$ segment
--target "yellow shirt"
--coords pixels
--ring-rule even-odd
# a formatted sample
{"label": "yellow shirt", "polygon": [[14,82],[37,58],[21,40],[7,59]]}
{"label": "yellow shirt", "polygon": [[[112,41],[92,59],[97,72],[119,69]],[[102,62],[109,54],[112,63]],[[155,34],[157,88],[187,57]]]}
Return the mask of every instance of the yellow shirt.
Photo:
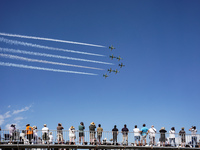
{"label": "yellow shirt", "polygon": [[102,135],[103,129],[104,128],[98,127],[97,129],[97,133],[98,135]]}

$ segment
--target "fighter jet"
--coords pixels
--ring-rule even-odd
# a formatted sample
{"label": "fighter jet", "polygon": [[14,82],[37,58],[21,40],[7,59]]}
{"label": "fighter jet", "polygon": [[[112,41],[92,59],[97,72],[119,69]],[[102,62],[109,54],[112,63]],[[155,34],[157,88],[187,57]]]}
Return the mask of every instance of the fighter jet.
{"label": "fighter jet", "polygon": [[114,58],[117,58],[113,56],[113,54],[110,56],[108,56],[112,59],[111,60]]}
{"label": "fighter jet", "polygon": [[120,63],[122,64],[119,64],[120,68],[121,68],[126,65],[123,65],[123,63]]}
{"label": "fighter jet", "polygon": [[113,71],[110,67],[110,69],[108,69],[109,73],[111,73]]}
{"label": "fighter jet", "polygon": [[112,71],[115,72],[116,75],[119,71],[117,69]]}
{"label": "fighter jet", "polygon": [[110,48],[108,49],[111,49],[111,51],[116,48],[112,47],[114,46],[112,45],[108,47]]}
{"label": "fighter jet", "polygon": [[106,74],[102,76],[106,78],[105,79],[109,76]]}
{"label": "fighter jet", "polygon": [[120,61],[122,59],[119,55],[119,57],[117,57],[118,61]]}

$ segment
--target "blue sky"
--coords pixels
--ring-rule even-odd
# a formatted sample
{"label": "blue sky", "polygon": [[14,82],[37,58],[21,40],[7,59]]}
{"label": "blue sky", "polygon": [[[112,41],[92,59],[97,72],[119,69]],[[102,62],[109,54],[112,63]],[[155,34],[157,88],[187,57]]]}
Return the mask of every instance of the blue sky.
{"label": "blue sky", "polygon": [[[200,14],[200,1],[196,0],[165,0],[161,1],[157,0],[127,0],[123,1],[115,0],[109,0],[95,1],[91,0],[83,1],[79,0],[41,1],[27,1],[23,0],[19,1],[6,1],[4,0],[0,2],[0,33],[5,33],[48,38],[87,43],[105,46],[105,48],[30,39],[4,36],[0,36],[6,39],[65,49],[80,51],[104,55],[104,57],[79,54],[41,49],[28,46],[17,45],[0,42],[0,47],[4,48],[51,54],[113,63],[114,65],[99,64],[95,63],[44,57],[6,52],[0,51],[1,54],[15,55],[32,59],[43,60],[86,66],[101,68],[105,70],[96,70],[24,61],[0,57],[1,62],[48,68],[93,73],[98,75],[85,75],[45,71],[4,66],[0,66],[0,126],[5,129],[9,124],[13,123],[17,124],[18,128],[24,129],[26,124],[37,125],[40,130],[45,122],[50,129],[56,129],[57,123],[61,122],[66,129],[73,125],[77,128],[80,122],[83,121],[87,127],[93,121],[97,124],[101,123],[104,130],[110,131],[116,123],[120,130],[125,123],[131,131],[136,123],[140,129],[145,122],[149,128],[153,123],[155,128],[159,129],[163,126],[168,130],[174,126],[178,131],[181,127],[185,127],[187,131],[193,125],[200,127],[199,121],[200,75],[200,22],[199,18]],[[119,61],[108,58],[111,54],[122,57],[125,68],[118,68]],[[116,74],[107,72],[108,68],[119,69],[120,73]],[[111,52],[108,48],[111,44],[116,48]],[[105,72],[110,76],[106,79],[102,78]]]}

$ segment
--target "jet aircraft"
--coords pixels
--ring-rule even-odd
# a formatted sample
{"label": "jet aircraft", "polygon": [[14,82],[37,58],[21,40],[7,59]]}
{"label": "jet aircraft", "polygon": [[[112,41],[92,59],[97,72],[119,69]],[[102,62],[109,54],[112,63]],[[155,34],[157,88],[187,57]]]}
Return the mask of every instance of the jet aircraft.
{"label": "jet aircraft", "polygon": [[119,57],[117,57],[118,61],[120,61],[122,59],[119,55]]}
{"label": "jet aircraft", "polygon": [[109,73],[111,73],[113,71],[110,67],[110,69],[108,69]]}
{"label": "jet aircraft", "polygon": [[120,68],[121,68],[126,65],[123,65],[123,63],[120,63],[122,64],[119,64]]}
{"label": "jet aircraft", "polygon": [[115,72],[116,75],[119,71],[117,69],[112,71]]}
{"label": "jet aircraft", "polygon": [[115,55],[111,54],[113,55],[109,56],[111,59],[112,60],[113,58],[117,58],[113,56]]}
{"label": "jet aircraft", "polygon": [[111,51],[116,48],[112,47],[114,46],[112,45],[108,47],[110,48],[108,49],[111,49]]}
{"label": "jet aircraft", "polygon": [[106,74],[102,76],[106,78],[105,79],[109,76]]}

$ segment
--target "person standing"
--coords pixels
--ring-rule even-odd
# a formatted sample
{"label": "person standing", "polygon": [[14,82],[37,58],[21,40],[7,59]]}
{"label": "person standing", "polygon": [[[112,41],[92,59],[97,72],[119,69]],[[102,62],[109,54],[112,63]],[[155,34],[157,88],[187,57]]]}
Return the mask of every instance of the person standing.
{"label": "person standing", "polygon": [[91,122],[89,127],[90,135],[90,144],[93,145],[94,145],[95,137],[95,130],[96,126],[94,122],[93,122],[92,123]]}
{"label": "person standing", "polygon": [[14,134],[16,131],[15,125],[13,124],[11,124],[9,128],[9,131],[10,143],[13,139],[14,141]]}
{"label": "person standing", "polygon": [[165,146],[165,143],[166,139],[165,134],[167,131],[166,132],[165,127],[163,127],[159,130],[160,134],[160,146],[162,143],[162,146]]}
{"label": "person standing", "polygon": [[[124,128],[122,128],[121,132],[122,130],[123,139],[122,143],[128,145],[128,135],[129,129],[128,129],[126,124],[124,124]],[[127,141],[126,142],[126,143],[123,142]]]}
{"label": "person standing", "polygon": [[156,128],[155,130],[154,125],[152,125],[150,129],[148,131],[149,133],[150,145],[155,145],[155,140]]}
{"label": "person standing", "polygon": [[64,128],[61,123],[58,123],[57,130],[57,138],[58,144],[63,143],[63,131],[62,131]]}
{"label": "person standing", "polygon": [[200,138],[199,140],[199,149],[200,147]]}
{"label": "person standing", "polygon": [[0,143],[1,141],[1,126],[0,128]]}
{"label": "person standing", "polygon": [[115,124],[113,130],[112,128],[113,141],[114,145],[116,145],[117,141],[118,130],[116,125]]}
{"label": "person standing", "polygon": [[101,124],[99,124],[97,130],[97,139],[99,140],[99,144],[101,144],[101,141],[103,129],[101,126]]}
{"label": "person standing", "polygon": [[169,137],[170,145],[172,144],[172,140],[173,142],[175,147],[176,147],[175,138],[175,128],[173,126],[169,132]]}
{"label": "person standing", "polygon": [[139,146],[140,144],[140,132],[139,127],[138,129],[136,124],[135,127],[133,130],[134,134],[135,146],[137,146],[137,141]]}
{"label": "person standing", "polygon": [[45,144],[45,143],[49,144],[49,129],[45,123],[44,126],[42,129],[42,143]]}
{"label": "person standing", "polygon": [[37,130],[37,126],[33,126],[33,136],[34,144],[37,144],[38,137]]}
{"label": "person standing", "polygon": [[26,127],[26,133],[29,144],[30,142],[30,145],[33,138],[33,128],[29,125],[31,124],[27,124]]}
{"label": "person standing", "polygon": [[75,127],[71,126],[69,129],[69,132],[70,144],[71,145],[73,141],[73,144],[75,144],[76,135],[75,134]]}
{"label": "person standing", "polygon": [[79,128],[79,144],[81,144],[81,138],[82,140],[83,145],[84,143],[84,131],[85,127],[83,122],[81,122],[78,128]]}
{"label": "person standing", "polygon": [[192,142],[192,146],[195,147],[197,144],[197,136],[196,135],[197,131],[196,126],[193,126],[188,130],[191,131]]}
{"label": "person standing", "polygon": [[181,147],[185,147],[186,138],[185,137],[186,133],[184,129],[184,128],[183,126],[179,132],[180,137],[181,135]]}
{"label": "person standing", "polygon": [[144,141],[144,145],[146,145],[146,137],[148,133],[147,134],[148,130],[148,127],[147,129],[146,124],[143,124],[143,127],[141,129],[141,134],[142,136],[141,141],[141,145],[143,145],[143,141]]}

